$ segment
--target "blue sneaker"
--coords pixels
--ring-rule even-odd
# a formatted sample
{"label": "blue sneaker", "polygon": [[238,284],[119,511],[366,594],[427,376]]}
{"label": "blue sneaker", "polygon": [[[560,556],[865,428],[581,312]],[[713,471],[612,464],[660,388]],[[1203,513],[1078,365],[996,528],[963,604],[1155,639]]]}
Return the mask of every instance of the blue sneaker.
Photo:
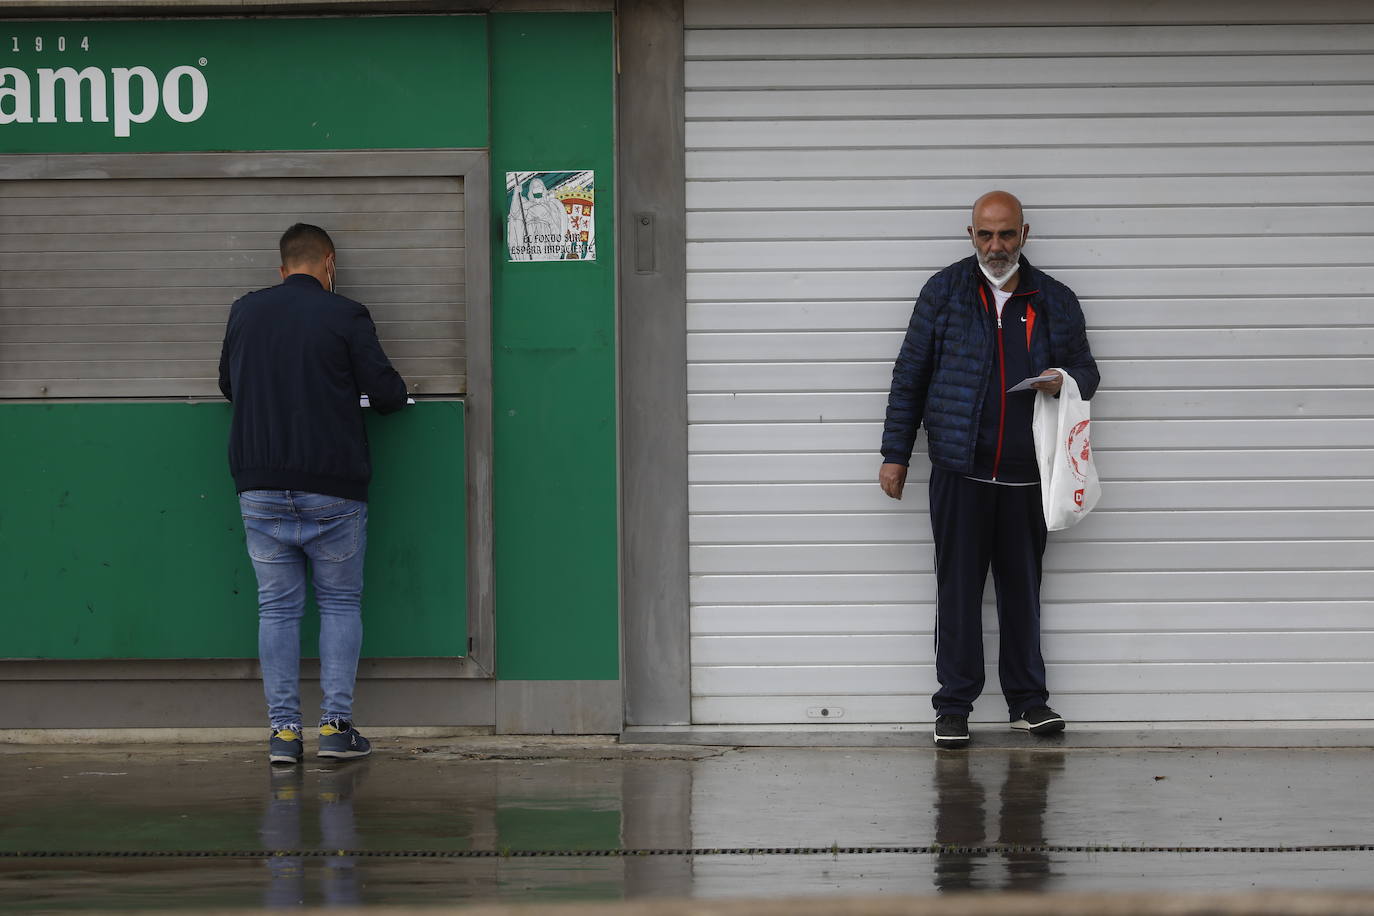
{"label": "blue sneaker", "polygon": [[365,757],[371,754],[371,746],[369,741],[354,729],[350,722],[338,719],[323,722],[319,727],[319,740],[317,757],[343,759],[351,759]]}
{"label": "blue sneaker", "polygon": [[274,763],[297,764],[303,760],[303,742],[299,728],[284,727],[272,730],[269,742],[269,762]]}

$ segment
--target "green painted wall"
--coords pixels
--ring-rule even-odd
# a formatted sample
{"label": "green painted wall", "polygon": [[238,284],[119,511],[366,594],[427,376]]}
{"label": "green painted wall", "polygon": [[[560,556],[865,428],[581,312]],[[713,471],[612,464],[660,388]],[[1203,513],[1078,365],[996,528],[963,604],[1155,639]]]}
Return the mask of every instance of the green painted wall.
{"label": "green painted wall", "polygon": [[[605,13],[559,14],[493,14],[491,18],[493,277],[494,303],[495,571],[497,673],[502,679],[614,679],[619,676],[615,349],[613,18]],[[593,169],[596,173],[597,262],[508,262],[505,255],[506,206],[503,181],[506,171]]]}
{"label": "green painted wall", "polygon": [[[8,481],[0,510],[0,553],[6,590],[0,606],[0,658],[256,658],[256,585],[225,457],[230,406],[211,404],[10,405],[0,410],[0,478]],[[428,402],[391,416],[367,415],[375,472],[371,494],[364,612],[366,657],[466,655],[465,505],[462,403]],[[312,609],[302,634],[303,647],[312,646],[318,634]]]}
{"label": "green painted wall", "polygon": [[[209,100],[200,120],[181,124],[162,112],[117,139],[111,123],[7,124],[0,128],[5,151],[77,152],[278,149],[490,147],[492,184],[496,649],[498,676],[507,679],[613,679],[619,677],[614,219],[614,34],[611,14],[512,13],[487,16],[12,24],[0,30],[0,68],[115,67],[147,66],[160,77],[176,66],[196,66],[205,77]],[[0,471],[20,492],[0,508],[0,571],[19,596],[0,605],[0,657],[250,657],[255,655],[253,583],[224,456],[226,405],[92,404],[0,407]],[[462,405],[431,403],[401,417],[373,418],[374,482],[366,606],[369,656],[456,655],[465,651]],[[505,171],[595,170],[598,261],[509,263],[505,258]],[[17,111],[13,75],[0,83],[0,118]],[[81,36],[91,39],[87,58],[74,57]],[[282,60],[298,62],[297,72],[282,74]],[[27,51],[42,36],[44,51]]]}
{"label": "green painted wall", "polygon": [[[472,147],[487,147],[487,34],[485,17],[477,16],[122,21],[106,22],[43,21],[0,24],[0,152],[21,153]],[[147,123],[129,123],[126,137],[117,136],[114,68],[151,70],[160,91],[173,68],[190,67],[205,80],[205,110],[194,120],[181,123],[168,114],[161,90]],[[41,123],[39,68],[101,69],[106,122],[94,122],[89,83],[82,86],[82,122],[68,124],[64,93],[57,91],[52,123]],[[193,115],[193,76],[187,72],[176,79],[182,115]],[[19,115],[21,81],[15,70],[27,77],[30,123],[5,121]],[[130,110],[143,112],[142,77],[129,77]]]}
{"label": "green painted wall", "polygon": [[[0,76],[1,152],[134,152],[206,150],[488,147],[487,20],[484,16],[356,18],[12,22],[1,27]],[[229,409],[225,404],[110,404],[0,405],[0,472],[14,483],[0,509],[0,574],[11,589],[0,606],[0,657],[256,657],[255,579],[246,554],[225,454]],[[368,415],[375,467],[365,596],[365,657],[466,655],[466,517],[463,404],[431,402],[391,418]],[[183,124],[167,114],[163,97],[148,123],[130,123],[127,137],[116,137],[113,68],[143,66],[161,79],[176,66],[191,66],[204,76],[207,100],[201,117]],[[108,122],[94,122],[89,86],[82,85],[82,122],[70,123],[59,91],[52,124],[41,123],[39,69],[102,69]],[[19,76],[29,79],[31,124],[17,121]],[[308,614],[302,644],[313,644],[317,627]],[[192,78],[180,79],[183,109],[189,104]]]}

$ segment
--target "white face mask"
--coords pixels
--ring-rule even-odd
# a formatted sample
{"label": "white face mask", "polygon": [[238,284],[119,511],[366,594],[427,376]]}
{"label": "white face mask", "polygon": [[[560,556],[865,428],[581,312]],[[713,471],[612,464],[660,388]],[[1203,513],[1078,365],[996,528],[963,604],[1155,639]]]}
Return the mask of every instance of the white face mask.
{"label": "white face mask", "polygon": [[981,271],[994,288],[1001,289],[1019,270],[1020,262],[1019,255],[1017,260],[1006,274],[999,278],[994,275],[980,260],[979,265]]}

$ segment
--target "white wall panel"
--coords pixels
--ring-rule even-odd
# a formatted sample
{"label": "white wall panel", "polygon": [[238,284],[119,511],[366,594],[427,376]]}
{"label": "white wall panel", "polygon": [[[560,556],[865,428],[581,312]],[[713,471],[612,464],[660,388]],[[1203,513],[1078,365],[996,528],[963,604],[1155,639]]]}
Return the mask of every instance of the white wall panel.
{"label": "white wall panel", "polygon": [[[1369,353],[1374,345],[1374,328],[1348,328],[1335,335],[1329,328],[1165,329],[1142,328],[1127,330],[1095,330],[1092,336],[1094,355],[1102,359],[1131,358],[1261,357],[1274,356],[1354,356]],[[790,359],[881,359],[900,348],[904,329],[885,331],[762,332],[692,333],[688,352],[689,358],[705,361],[740,360],[772,356]]]}
{"label": "white wall panel", "polygon": [[[696,16],[710,5],[702,2],[693,3],[692,57],[696,60],[808,60],[959,55],[1062,56],[1065,52],[1063,30],[1051,28],[1014,29],[979,27],[943,27],[935,29],[858,28],[836,21],[845,28],[795,28],[796,20],[789,20],[785,29],[758,28],[755,20],[748,28],[713,29]],[[1232,53],[1238,45],[1252,52],[1367,53],[1374,40],[1374,24],[1304,24],[1301,30],[1275,25],[1203,25],[1186,28],[1134,25],[1105,27],[1080,25],[1073,29],[1074,52],[1086,55],[1139,54],[1147,50],[1167,48],[1173,55]],[[1175,12],[1170,19],[1175,23],[1187,21]],[[1044,6],[1031,14],[1041,16],[1046,12]],[[902,12],[888,9],[885,18]],[[1101,17],[1104,11],[1097,8],[1092,16]],[[1040,19],[1035,26],[1050,24]]]}
{"label": "white wall panel", "polygon": [[[1111,463],[1113,478],[1136,480],[1306,478],[1311,474],[1312,452],[1302,447],[1283,449],[1247,449],[1241,461],[1233,450],[1097,450],[1098,459]],[[761,453],[692,455],[689,460],[689,474],[699,483],[868,482],[872,476],[872,453],[867,450],[849,453],[841,452],[780,455]],[[1374,449],[1362,448],[1326,449],[1321,457],[1324,472],[1338,477],[1361,477],[1374,465]]]}
{"label": "white wall panel", "polygon": [[[1045,572],[1081,571],[1218,570],[1348,570],[1367,562],[1371,545],[1364,541],[1247,541],[1243,553],[1235,549],[1234,541],[1088,542],[1047,553]],[[764,545],[702,545],[691,548],[692,568],[700,574],[867,572],[882,573],[933,569],[935,551],[928,535],[915,542],[864,544]]]}
{"label": "white wall panel", "polygon": [[[1210,175],[1363,172],[1370,152],[1370,144],[1334,144],[1323,146],[1257,148],[1238,155],[1234,147],[1139,146],[1104,149],[1097,147],[1026,147],[1017,151],[1015,169],[1023,176],[1058,175],[1070,170],[1093,174],[1126,175]],[[840,173],[880,177],[918,175],[954,177],[987,175],[1006,169],[1009,163],[1005,147],[981,150],[969,148],[797,150],[747,151],[725,150],[698,151],[687,160],[687,179],[724,180],[735,178],[769,178],[781,174],[799,178],[823,178]]]}
{"label": "white wall panel", "polygon": [[[839,722],[929,722],[934,588],[922,441],[904,501],[886,500],[873,482],[890,371],[918,289],[932,273],[969,252],[962,234],[973,198],[1003,186],[1028,204],[1029,257],[1079,293],[1104,381],[1094,405],[1104,500],[1081,526],[1052,535],[1045,561],[1044,644],[1056,706],[1073,720],[1374,719],[1374,61],[1374,23],[1354,0],[1185,2],[937,4],[687,0],[688,395],[694,722],[818,724],[809,708],[843,709]],[[985,607],[990,685],[975,717],[998,722],[995,610]]]}
{"label": "white wall panel", "polygon": [[[1082,307],[1091,318],[1094,329],[1156,327],[1201,327],[1212,328],[1267,327],[1368,326],[1368,299],[1352,296],[1348,297],[1261,298],[1238,301],[1226,298],[1162,299],[1113,298],[1081,299]],[[901,326],[910,318],[911,302],[907,300],[882,301],[804,302],[693,302],[688,311],[689,331],[795,331],[798,320],[804,320],[808,329],[883,330]]]}
{"label": "white wall panel", "polygon": [[[1368,409],[1368,395],[1357,390],[1324,388],[1210,389],[1111,391],[1094,400],[1092,413],[1099,419],[1248,417],[1271,418],[1290,416],[1357,417]],[[689,417],[696,422],[749,422],[767,419],[809,421],[881,420],[886,405],[885,392],[876,392],[694,394],[689,397]]]}
{"label": "white wall panel", "polygon": [[[1242,24],[1241,37],[1256,31],[1248,23],[1338,23],[1350,20],[1359,29],[1364,8],[1347,0],[1310,0],[1300,5],[1244,0],[1210,0],[1205,5],[1192,0],[1151,0],[1147,3],[1102,4],[1099,0],[1064,0],[1027,6],[1022,0],[985,0],[977,6],[977,23],[971,21],[969,9],[953,4],[903,2],[899,0],[850,0],[843,4],[786,0],[754,0],[748,4],[732,0],[691,0],[685,11],[690,37],[696,29],[746,28],[752,31],[771,28],[826,27],[889,29],[900,26],[950,27],[972,27],[979,24],[991,33],[996,26],[1073,26],[1075,31],[1085,27],[1110,25],[1132,35],[1136,27],[1166,24],[1199,24],[1205,37],[1220,23]],[[1179,40],[1179,50],[1188,50],[1204,38]],[[1090,42],[1102,28],[1088,28]],[[1025,29],[1007,29],[1012,35],[1021,36]],[[1236,44],[1229,44],[1216,50],[1235,50]],[[1050,48],[1063,49],[1062,38]]]}
{"label": "white wall panel", "polygon": [[[1141,662],[1153,664],[1178,662],[1228,664],[1248,662],[1271,663],[1278,659],[1300,658],[1304,661],[1364,662],[1374,656],[1374,630],[1355,633],[1227,633],[1224,645],[1226,658],[1218,658],[1218,634],[1203,632],[1180,634],[1112,632],[1108,633],[1050,633],[1042,641],[1045,654],[1062,664],[1073,663]],[[927,625],[917,632],[874,635],[840,634],[768,636],[699,636],[692,640],[692,655],[702,666],[885,665],[913,665],[925,660],[933,630]],[[998,660],[997,638],[985,638],[984,653],[990,663]]]}
{"label": "white wall panel", "polygon": [[1027,116],[1176,114],[1182,112],[1208,116],[1219,110],[1241,114],[1277,113],[1296,110],[1309,113],[1364,112],[1364,87],[1345,85],[1281,86],[1245,85],[1210,87],[1206,94],[1190,86],[1029,88],[952,88],[872,90],[802,89],[713,91],[689,89],[685,111],[689,118],[751,117],[756,118],[801,117],[909,117],[914,111],[930,116]]}
{"label": "white wall panel", "polygon": [[[902,177],[857,178],[849,173],[829,180],[800,180],[781,175],[771,180],[689,181],[686,191],[688,209],[755,209],[937,207],[966,211],[986,186],[986,179],[930,177],[918,180]],[[1216,206],[1257,206],[1255,180],[1249,176],[1221,175],[1194,176],[1150,176],[1017,177],[1016,186],[1027,199],[1053,201],[1055,207],[1196,206],[1200,200]],[[1347,176],[1293,175],[1264,188],[1263,206],[1341,205],[1369,199],[1374,180],[1368,174]],[[1364,86],[1333,107],[1337,110],[1360,110],[1369,105],[1369,91]],[[1296,100],[1280,107],[1307,104],[1308,100]],[[800,116],[815,116],[819,113],[804,108]],[[1016,113],[1007,110],[996,116],[1009,117]],[[967,217],[956,223],[962,229]]]}
{"label": "white wall panel", "polygon": [[[1185,360],[1098,360],[1104,373],[1110,372],[1110,384],[1125,387],[1161,386],[1166,387],[1214,388],[1219,385],[1260,388],[1273,383],[1276,371],[1296,385],[1367,387],[1374,376],[1374,357],[1361,358]],[[784,361],[727,363],[691,362],[688,371],[688,382],[691,392],[728,391],[886,390],[891,378],[891,361],[799,362]]]}
{"label": "white wall panel", "polygon": [[[1228,294],[1243,285],[1277,296],[1374,294],[1374,267],[1362,265],[1339,268],[1289,266],[1241,267],[1223,265],[1215,268],[1187,267],[1101,268],[1066,267],[1053,274],[1087,299],[1131,290],[1143,297],[1215,295]],[[735,298],[769,299],[831,299],[848,294],[860,299],[889,299],[897,297],[902,289],[920,288],[936,269],[932,266],[914,270],[870,269],[855,273],[836,269],[798,269],[770,271],[707,271],[688,274],[687,293],[689,300]],[[1369,194],[1374,200],[1374,183],[1370,183]]]}
{"label": "white wall panel", "polygon": [[[1374,540],[1374,512],[1368,509],[1292,510],[1249,510],[1233,511],[1170,511],[1097,512],[1070,531],[1056,533],[1053,543],[1099,540],[1138,540],[1142,538],[1174,539],[1184,536],[1191,539],[1227,539],[1237,541],[1256,538],[1348,538],[1366,541]],[[693,543],[813,543],[911,541],[913,532],[929,532],[929,523],[920,510],[906,502],[914,498],[909,495],[902,501],[907,511],[865,514],[853,512],[818,514],[693,513],[689,526]]]}
{"label": "white wall panel", "polygon": [[[1048,577],[1041,591],[1044,601],[1096,601],[1108,596],[1118,600],[1251,600],[1364,599],[1369,593],[1367,570],[1315,571],[1221,571],[1195,572],[1170,570],[1161,572],[1070,572]],[[690,589],[692,600],[712,604],[749,604],[774,601],[785,603],[845,601],[872,602],[898,602],[914,594],[933,594],[934,573],[894,573],[874,574],[848,573],[813,575],[791,574],[693,575]]]}
{"label": "white wall panel", "polygon": [[[1032,226],[1037,244],[1051,238],[1198,238],[1197,227],[1204,220],[1210,233],[1247,238],[1308,233],[1319,225],[1323,232],[1369,232],[1369,210],[1361,206],[1137,206],[1128,207],[1048,207],[1037,211]],[[774,199],[774,210],[701,210],[687,214],[687,238],[696,241],[718,239],[949,239],[949,228],[968,224],[969,208],[916,209],[917,206],[845,210],[783,209],[790,199]],[[857,121],[839,125],[847,136],[853,125],[890,124],[886,121]],[[1156,117],[1141,121],[1157,131]],[[744,120],[738,124],[745,128],[758,123]],[[929,137],[929,124],[921,127]]]}
{"label": "white wall panel", "polygon": [[[1159,691],[1097,693],[1055,689],[1055,708],[1073,722],[1255,721],[1259,709],[1267,721],[1312,721],[1311,710],[1320,710],[1328,720],[1366,720],[1369,714],[1368,690],[1341,692],[1286,691],[1184,692],[1163,684]],[[932,671],[927,681],[918,682],[910,693],[846,695],[834,692],[819,694],[737,695],[719,696],[699,693],[693,700],[693,716],[700,722],[727,725],[748,725],[760,723],[804,723],[814,726],[829,721],[843,724],[924,722],[933,717],[929,699],[936,685]],[[991,725],[1006,723],[1006,714],[998,714],[996,688],[990,688],[989,698],[975,709],[973,721]],[[824,708],[841,716],[824,719],[807,714]],[[996,684],[996,669],[987,671],[988,685]]]}
{"label": "white wall panel", "polygon": [[[1374,663],[1366,662],[1177,663],[1152,663],[1048,664],[1050,680],[1062,692],[1098,692],[1109,685],[1116,692],[1184,693],[1270,691],[1278,684],[1300,683],[1320,673],[1331,691],[1349,692],[1366,690],[1374,673]],[[932,693],[935,685],[933,665],[874,665],[858,666],[706,666],[700,669],[702,694],[756,696],[755,681],[763,681],[777,693],[839,694]],[[990,674],[989,683],[996,683],[995,669]]]}
{"label": "white wall panel", "polygon": [[747,60],[727,58],[687,62],[686,78],[695,90],[760,88],[764,89],[849,87],[894,88],[913,86],[969,86],[991,83],[1026,87],[1099,86],[1106,70],[1111,69],[1113,86],[1191,84],[1202,82],[1253,83],[1267,84],[1298,81],[1317,83],[1361,82],[1368,78],[1368,59],[1364,53],[1300,55],[1231,55],[1221,64],[1212,56],[1177,56],[1164,68],[1158,56],[1067,57],[1008,54],[991,57],[952,58],[947,51],[938,56],[878,58]]}
{"label": "white wall panel", "polygon": [[[1098,507],[1101,511],[1159,509],[1289,509],[1374,507],[1374,479],[1217,480],[1134,481],[1117,478],[1111,488],[1104,488]],[[919,487],[908,491],[900,502],[889,499],[874,483],[749,484],[692,484],[688,501],[692,512],[817,512],[853,510],[871,512],[925,510],[925,495]],[[1104,469],[1110,470],[1110,460],[1105,461]]]}
{"label": "white wall panel", "polygon": [[[1094,444],[1106,449],[1141,448],[1275,448],[1299,444],[1308,448],[1363,447],[1374,441],[1374,416],[1348,419],[1244,420],[1102,420],[1095,430]],[[804,424],[694,424],[689,431],[689,448],[703,452],[791,452],[857,450],[880,441],[882,423],[819,422]]]}
{"label": "white wall panel", "polygon": [[[1145,264],[1177,266],[1271,266],[1284,263],[1339,265],[1358,263],[1368,248],[1368,237],[1278,236],[1274,237],[1166,238],[1096,239],[1070,238],[1035,241],[1042,259],[1073,267],[1127,267]],[[720,242],[691,242],[688,251],[703,270],[743,270],[898,269],[909,264],[943,265],[962,256],[967,245],[960,240],[732,241]],[[1365,161],[1374,158],[1373,147],[1366,153]],[[8,257],[0,254],[0,265]]]}
{"label": "white wall panel", "polygon": [[[1153,601],[1050,604],[1045,610],[1057,633],[1281,633],[1291,633],[1295,619],[1302,619],[1311,632],[1366,631],[1374,609],[1374,600],[1338,601],[1285,602],[1175,602]],[[692,629],[700,636],[759,635],[785,635],[933,633],[934,604],[906,603],[881,604],[824,604],[731,606],[725,605],[697,605],[692,612]]]}

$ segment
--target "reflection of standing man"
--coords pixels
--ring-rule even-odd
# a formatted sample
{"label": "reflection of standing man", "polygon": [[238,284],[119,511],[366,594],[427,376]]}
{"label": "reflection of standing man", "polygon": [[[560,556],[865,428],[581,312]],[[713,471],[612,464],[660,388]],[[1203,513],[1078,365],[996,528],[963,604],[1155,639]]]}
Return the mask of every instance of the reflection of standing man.
{"label": "reflection of standing man", "polygon": [[299,682],[299,629],[306,599],[307,564],[320,616],[319,653],[323,700],[317,757],[351,758],[369,755],[371,745],[352,725],[353,694],[362,636],[361,599],[367,536],[367,496],[372,470],[359,396],[366,392],[378,413],[389,413],[407,405],[406,385],[381,348],[371,316],[364,305],[334,293],[335,248],[327,232],[316,226],[296,223],[280,238],[281,284],[242,296],[230,310],[219,369],[219,389],[234,404],[228,452],[243,518],[247,547],[258,580],[260,660],[270,722],[269,761],[296,764],[303,756]]}
{"label": "reflection of standing man", "polygon": [[[1000,857],[986,853],[988,844],[985,780],[974,774],[975,764],[984,774],[990,759],[965,755],[938,755],[935,767],[935,844],[940,848],[934,860],[934,886],[939,892],[1014,890],[1040,892],[1053,877],[1052,862],[1044,850],[1047,833],[1045,823],[1050,785],[1065,768],[1064,752],[1017,748],[1007,753],[1006,770],[999,796],[997,845],[1004,850]],[[997,873],[1000,859],[1005,871],[1000,877]]]}
{"label": "reflection of standing man", "polygon": [[968,745],[967,718],[985,683],[981,614],[983,588],[990,564],[995,582],[1000,632],[999,677],[1013,727],[1047,735],[1064,729],[1064,721],[1048,706],[1045,667],[1040,647],[1040,588],[1046,533],[1031,426],[1035,394],[1005,391],[1026,376],[1040,375],[1035,389],[1057,395],[1063,380],[1051,367],[1064,367],[1074,378],[1084,399],[1092,398],[1100,377],[1089,348],[1082,311],[1072,290],[1025,262],[1020,254],[1029,230],[1016,197],[996,190],[977,200],[968,231],[977,253],[935,274],[921,291],[894,368],[883,437],[879,481],[886,495],[900,500],[918,428],[924,423],[928,433],[931,470],[929,493],[937,572],[936,673],[941,687],[934,696],[936,745]]}
{"label": "reflection of standing man", "polygon": [[508,216],[507,237],[511,260],[558,260],[563,258],[563,251],[568,229],[567,213],[562,204],[549,193],[543,180],[537,177],[530,179],[527,196],[521,196],[518,179]]}

